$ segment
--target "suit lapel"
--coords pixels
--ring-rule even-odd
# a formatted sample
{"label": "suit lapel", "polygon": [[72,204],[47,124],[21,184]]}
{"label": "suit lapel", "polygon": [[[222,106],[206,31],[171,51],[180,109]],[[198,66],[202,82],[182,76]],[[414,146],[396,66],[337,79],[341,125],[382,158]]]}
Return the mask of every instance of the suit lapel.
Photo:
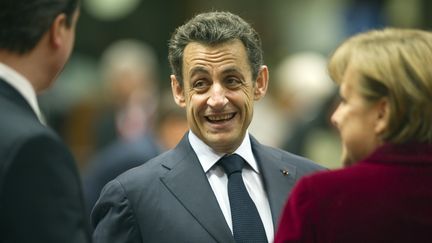
{"label": "suit lapel", "polygon": [[170,191],[193,216],[217,242],[234,242],[231,232],[226,222],[212,189],[195,153],[190,145],[186,134],[174,151],[175,158],[162,164],[171,171],[161,177],[161,180]]}
{"label": "suit lapel", "polygon": [[279,216],[289,194],[295,183],[296,173],[296,166],[286,163],[282,157],[282,153],[275,153],[276,150],[271,150],[258,143],[258,141],[251,136],[252,149],[258,164],[260,168],[265,189],[267,193],[272,214],[273,224],[276,231],[279,218]]}

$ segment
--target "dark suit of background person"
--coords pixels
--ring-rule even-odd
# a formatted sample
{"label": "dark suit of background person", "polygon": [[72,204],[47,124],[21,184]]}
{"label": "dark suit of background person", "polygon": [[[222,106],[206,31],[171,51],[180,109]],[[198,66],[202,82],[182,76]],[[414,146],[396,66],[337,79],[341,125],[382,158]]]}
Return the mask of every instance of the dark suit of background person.
{"label": "dark suit of background person", "polygon": [[138,166],[161,153],[162,149],[156,142],[156,137],[150,134],[146,134],[131,140],[118,140],[97,153],[90,163],[83,176],[83,186],[86,206],[89,215],[92,208],[97,200],[104,185],[122,173],[134,167]]}
{"label": "dark suit of background person", "polygon": [[90,242],[87,220],[85,218],[80,180],[74,160],[71,154],[56,134],[40,121],[41,117],[35,94],[49,87],[69,57],[73,44],[75,28],[78,16],[78,2],[73,0],[49,1],[1,0],[0,5],[0,148],[0,242],[64,243],[81,243]]}
{"label": "dark suit of background person", "polygon": [[92,212],[92,224],[95,228],[93,238],[95,242],[225,242],[235,242],[230,228],[231,218],[227,216],[222,197],[225,186],[217,187],[214,183],[220,183],[226,176],[220,166],[215,164],[224,154],[239,153],[250,164],[256,161],[259,173],[248,165],[243,170],[243,178],[248,173],[259,179],[246,181],[256,183],[255,187],[248,190],[255,190],[261,197],[254,198],[263,204],[257,206],[258,210],[268,210],[259,212],[265,228],[267,237],[272,241],[275,226],[282,206],[296,180],[305,174],[322,168],[310,161],[281,150],[262,145],[246,132],[252,118],[253,102],[264,96],[267,88],[268,80],[268,69],[262,62],[262,52],[259,38],[255,31],[240,17],[226,12],[211,12],[199,15],[177,29],[170,41],[169,50],[169,58],[173,73],[171,80],[172,91],[177,104],[186,109],[190,130],[175,148],[170,150],[138,167],[128,171],[110,182],[105,186]]}
{"label": "dark suit of background person", "polygon": [[319,173],[302,178],[294,189],[285,207],[275,239],[275,243],[288,242],[362,242],[374,243],[389,242],[431,242],[432,221],[432,72],[430,68],[432,64],[432,32],[404,29],[386,29],[359,34],[349,39],[338,48],[330,60],[329,71],[334,80],[340,84],[341,102],[331,119],[340,132],[344,152],[342,157],[347,168]]}
{"label": "dark suit of background person", "polygon": [[97,153],[87,168],[83,172],[83,185],[85,200],[89,214],[97,200],[103,187],[110,181],[114,179],[119,175],[127,170],[140,165],[163,152],[176,146],[188,129],[187,120],[183,110],[174,103],[171,92],[169,90],[169,98],[166,94],[161,95],[159,105],[157,111],[158,116],[155,124],[154,131],[147,133],[132,140],[119,140]]}

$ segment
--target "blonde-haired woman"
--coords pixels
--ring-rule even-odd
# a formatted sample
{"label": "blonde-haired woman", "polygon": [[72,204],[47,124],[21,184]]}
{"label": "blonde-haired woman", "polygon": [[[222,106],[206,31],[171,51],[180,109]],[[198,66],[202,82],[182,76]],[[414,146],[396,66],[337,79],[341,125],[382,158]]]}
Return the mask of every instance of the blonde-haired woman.
{"label": "blonde-haired woman", "polygon": [[339,46],[330,58],[329,72],[334,81],[340,85],[341,102],[331,118],[333,123],[340,132],[343,148],[342,159],[346,167],[340,170],[321,172],[302,179],[295,187],[286,205],[280,220],[275,242],[431,242],[432,220],[432,33],[420,30],[387,28],[383,30],[375,30],[359,34],[350,38]]}

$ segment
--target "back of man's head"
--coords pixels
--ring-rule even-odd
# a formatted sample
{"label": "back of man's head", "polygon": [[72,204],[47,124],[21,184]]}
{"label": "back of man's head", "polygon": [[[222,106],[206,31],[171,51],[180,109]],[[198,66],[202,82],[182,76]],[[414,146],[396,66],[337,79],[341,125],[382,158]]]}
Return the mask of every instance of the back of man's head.
{"label": "back of man's head", "polygon": [[34,48],[40,40],[45,32],[49,29],[53,21],[59,14],[64,13],[67,18],[67,24],[71,25],[72,23],[73,15],[78,5],[79,0],[0,0],[0,49],[19,54],[25,54]]}

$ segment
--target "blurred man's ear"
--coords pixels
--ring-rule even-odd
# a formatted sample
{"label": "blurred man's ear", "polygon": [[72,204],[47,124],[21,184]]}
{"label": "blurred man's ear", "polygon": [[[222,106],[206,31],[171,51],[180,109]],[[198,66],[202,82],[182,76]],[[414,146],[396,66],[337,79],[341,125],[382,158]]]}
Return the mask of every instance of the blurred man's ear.
{"label": "blurred man's ear", "polygon": [[70,26],[68,26],[67,21],[67,16],[63,13],[58,15],[57,15],[52,24],[50,28],[50,33],[49,38],[50,36],[50,43],[54,46],[52,47],[58,48],[62,45],[63,45],[65,40],[68,36],[68,31],[70,31]]}
{"label": "blurred man's ear", "polygon": [[256,80],[254,90],[254,100],[259,100],[263,97],[265,96],[266,92],[268,87],[269,75],[268,67],[264,65],[261,67]]}
{"label": "blurred man's ear", "polygon": [[178,80],[177,79],[175,75],[171,75],[170,77],[171,81],[171,85],[172,91],[173,96],[176,103],[178,105],[181,107],[185,107],[186,106],[185,97],[184,91],[182,86]]}

